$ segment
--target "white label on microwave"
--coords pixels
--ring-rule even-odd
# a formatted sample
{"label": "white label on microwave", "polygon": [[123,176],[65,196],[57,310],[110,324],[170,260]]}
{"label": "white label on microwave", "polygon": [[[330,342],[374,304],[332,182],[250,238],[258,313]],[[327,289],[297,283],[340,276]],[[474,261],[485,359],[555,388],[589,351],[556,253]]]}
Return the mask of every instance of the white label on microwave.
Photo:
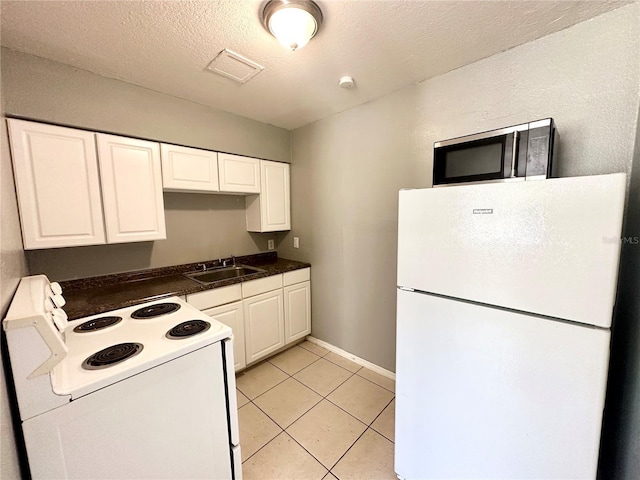
{"label": "white label on microwave", "polygon": [[473,209],[473,214],[475,215],[477,214],[482,215],[489,214],[493,214],[493,209]]}

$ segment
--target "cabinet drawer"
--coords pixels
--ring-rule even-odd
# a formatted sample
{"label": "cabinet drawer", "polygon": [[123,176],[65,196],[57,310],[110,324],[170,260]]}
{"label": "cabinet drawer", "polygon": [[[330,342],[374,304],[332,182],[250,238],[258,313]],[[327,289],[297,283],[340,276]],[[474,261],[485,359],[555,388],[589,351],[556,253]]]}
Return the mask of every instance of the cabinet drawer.
{"label": "cabinet drawer", "polygon": [[287,286],[306,281],[310,281],[310,268],[301,269],[284,273],[283,276],[283,284],[285,287]]}
{"label": "cabinet drawer", "polygon": [[282,274],[279,274],[268,277],[242,283],[242,297],[245,298],[253,296],[277,289],[282,288],[283,284]]}
{"label": "cabinet drawer", "polygon": [[205,291],[187,295],[187,302],[200,310],[216,307],[222,305],[240,300],[242,296],[241,284],[236,284],[228,286],[217,288]]}

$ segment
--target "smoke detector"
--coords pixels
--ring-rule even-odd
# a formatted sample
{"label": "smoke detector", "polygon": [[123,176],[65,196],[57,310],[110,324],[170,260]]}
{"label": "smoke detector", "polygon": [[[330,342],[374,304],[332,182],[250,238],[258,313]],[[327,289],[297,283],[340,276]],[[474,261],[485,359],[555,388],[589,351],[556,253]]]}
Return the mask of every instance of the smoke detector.
{"label": "smoke detector", "polygon": [[339,79],[339,86],[345,89],[350,89],[354,87],[355,85],[355,80],[350,76],[344,76]]}

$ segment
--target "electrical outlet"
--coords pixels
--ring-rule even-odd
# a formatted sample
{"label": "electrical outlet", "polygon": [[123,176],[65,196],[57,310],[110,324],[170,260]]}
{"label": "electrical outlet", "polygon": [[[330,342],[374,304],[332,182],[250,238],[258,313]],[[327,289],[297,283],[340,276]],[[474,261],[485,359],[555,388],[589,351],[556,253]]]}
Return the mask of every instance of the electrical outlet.
{"label": "electrical outlet", "polygon": [[275,248],[275,244],[273,239],[269,239],[268,242],[268,248],[269,250],[273,250]]}
{"label": "electrical outlet", "polygon": [[293,237],[293,247],[295,248],[299,248],[299,237]]}

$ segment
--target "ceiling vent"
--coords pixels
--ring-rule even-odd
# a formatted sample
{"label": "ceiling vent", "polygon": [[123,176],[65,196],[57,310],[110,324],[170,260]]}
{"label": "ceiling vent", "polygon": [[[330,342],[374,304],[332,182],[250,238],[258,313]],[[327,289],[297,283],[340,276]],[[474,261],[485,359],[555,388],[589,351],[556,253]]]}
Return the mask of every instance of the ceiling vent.
{"label": "ceiling vent", "polygon": [[243,56],[228,49],[224,49],[214,58],[207,67],[207,70],[231,79],[241,84],[245,84],[261,72],[265,68]]}

